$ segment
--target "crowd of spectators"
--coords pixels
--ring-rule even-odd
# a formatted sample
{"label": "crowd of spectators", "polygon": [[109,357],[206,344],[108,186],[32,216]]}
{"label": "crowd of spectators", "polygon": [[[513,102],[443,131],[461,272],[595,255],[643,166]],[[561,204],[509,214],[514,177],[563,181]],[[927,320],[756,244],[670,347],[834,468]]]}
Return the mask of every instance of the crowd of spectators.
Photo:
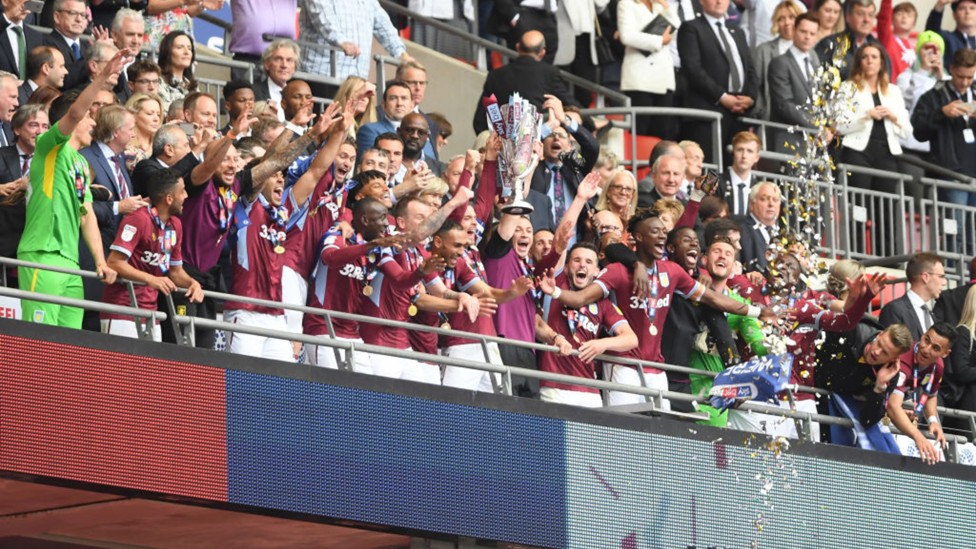
{"label": "crowd of spectators", "polygon": [[[262,5],[276,4],[258,30],[278,35],[296,2],[235,2],[234,56],[253,63],[260,77],[227,82],[220,98],[202,91],[195,78],[196,47],[187,19],[219,1],[53,2],[48,34],[23,23],[43,22],[44,14],[29,14],[22,0],[3,0],[5,31],[0,38],[0,255],[48,265],[95,270],[102,283],[85,283],[77,276],[24,267],[7,272],[7,284],[30,292],[132,305],[124,279],[136,281],[136,304],[203,318],[224,320],[246,329],[226,334],[228,352],[336,369],[345,352],[258,335],[253,329],[271,329],[656,388],[704,397],[712,378],[597,361],[602,354],[715,371],[773,352],[776,338],[785,338],[796,360],[791,383],[833,391],[819,401],[803,391],[793,405],[782,394],[769,406],[845,416],[856,427],[823,429],[830,441],[899,453],[886,424],[896,426],[925,461],[937,461],[945,441],[937,408],[941,403],[976,411],[973,341],[976,337],[976,293],[971,283],[947,292],[944,259],[920,253],[907,262],[908,291],[874,317],[866,312],[887,281],[847,259],[834,264],[825,290],[806,286],[816,259],[789,230],[780,186],[755,174],[764,144],[740,119],[749,114],[801,125],[815,67],[839,60],[853,104],[831,129],[846,162],[897,169],[902,148],[939,155],[941,165],[976,176],[972,115],[976,55],[964,31],[942,32],[935,16],[916,47],[910,44],[916,9],[882,1],[879,30],[871,1],[747,3],[744,18],[725,0],[679,2],[619,0],[618,38],[625,48],[621,85],[636,105],[678,105],[719,112],[731,162],[721,175],[703,171],[713,137],[706,126],[675,118],[641,120],[639,130],[659,136],[645,180],[618,165],[550,61],[568,45],[555,26],[554,3],[497,4],[495,32],[505,31],[520,57],[489,74],[483,93],[505,100],[516,91],[543,112],[542,138],[533,148],[540,161],[523,188],[532,215],[504,213],[499,164],[503,143],[486,119],[480,96],[474,125],[481,135],[466,154],[448,158],[442,153],[453,129],[447,117],[423,110],[427,88],[444,84],[408,55],[389,17],[374,0],[302,2],[302,38],[340,48],[307,51],[289,37],[260,42],[240,28],[262,17]],[[489,392],[503,381],[485,371],[356,352],[354,372]],[[123,313],[94,313],[42,301],[22,300],[25,320],[137,338],[138,321]],[[519,396],[590,407],[603,406],[599,391],[577,384],[515,379]],[[795,424],[775,415],[708,409],[712,424],[796,438]],[[299,67],[319,72],[335,54],[343,83],[324,112],[315,116],[313,85],[293,76]],[[447,336],[301,313],[271,303],[300,305],[448,329]],[[372,37],[402,61],[395,76],[379,91],[366,78]],[[466,333],[551,344],[560,352],[537,352],[518,345],[482,345]],[[976,15],[976,1],[953,3],[958,29]],[[592,44],[585,25],[576,25],[574,63]],[[176,342],[178,335],[167,324],[150,326],[154,340]],[[208,289],[266,301],[216,303]],[[851,185],[891,193],[891,181],[853,179]],[[197,326],[193,342],[213,349],[217,333]],[[641,402],[637,394],[613,391],[608,404]],[[689,401],[664,398],[664,410],[693,411]],[[158,45],[155,60],[139,52],[147,39]],[[963,191],[951,200],[971,204],[973,194]],[[614,8],[595,2],[594,13]]]}

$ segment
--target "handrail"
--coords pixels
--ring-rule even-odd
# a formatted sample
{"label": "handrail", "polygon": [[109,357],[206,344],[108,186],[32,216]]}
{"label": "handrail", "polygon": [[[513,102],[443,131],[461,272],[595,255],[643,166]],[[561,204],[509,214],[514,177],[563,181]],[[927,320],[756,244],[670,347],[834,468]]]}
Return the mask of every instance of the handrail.
{"label": "handrail", "polygon": [[199,14],[193,17],[216,26],[226,31],[231,31],[233,27],[232,23],[203,11]]}
{"label": "handrail", "polygon": [[[416,12],[389,0],[379,0],[380,5],[388,12],[399,14],[470,42],[484,48],[501,54],[510,59],[519,56],[518,52],[482,38],[476,35],[446,24],[435,19],[421,15]],[[618,91],[603,86],[597,83],[586,80],[566,71],[560,69],[559,74],[565,80],[597,94],[598,106],[601,106],[601,97],[606,97],[625,105],[630,105],[629,97]]]}
{"label": "handrail", "polygon": [[[581,112],[588,115],[601,114],[618,115],[622,114],[629,115],[629,129],[631,136],[631,171],[636,172],[639,165],[646,165],[646,161],[637,160],[636,129],[636,115],[665,116],[675,116],[708,120],[714,122],[714,132],[712,138],[712,155],[718,171],[722,171],[721,128],[722,114],[714,111],[673,107],[628,107],[607,107],[581,110]],[[627,127],[627,122],[620,122],[621,127]],[[617,126],[616,122],[610,122]]]}
{"label": "handrail", "polygon": [[[604,390],[627,392],[655,399],[642,406],[649,406],[648,410],[661,412],[655,407],[659,398],[696,403],[702,400],[700,396],[641,386],[623,385],[611,382],[511,366],[480,362],[440,355],[435,355],[337,339],[331,337],[315,336],[180,315],[175,315],[171,320],[177,324],[224,330],[331,347],[352,352],[364,352],[482,370],[505,375],[505,380],[510,380],[512,375],[584,386]],[[39,301],[147,319],[157,323],[170,318],[166,313],[116,305],[0,287],[0,296]],[[458,332],[443,329],[301,306],[295,306],[215,292],[205,292],[209,297],[235,300],[260,305],[268,305],[369,322],[404,327],[415,330],[450,334],[456,336]],[[759,402],[745,402],[736,407],[741,410],[759,412],[791,418],[798,421],[838,425],[850,427],[852,423],[848,419],[777,407],[774,403]],[[660,368],[714,377],[715,373],[672,365],[601,355],[597,360],[640,366],[653,365]],[[45,268],[57,272],[95,278],[98,274],[88,271],[57,267],[0,257],[0,264]],[[558,347],[465,333],[464,337],[489,339],[543,351],[558,352]],[[976,430],[976,413],[939,406],[939,411],[947,416],[967,418]],[[792,385],[787,388],[822,395],[831,394],[823,389]],[[511,395],[511,385],[502,387]],[[615,411],[613,406],[606,411]]]}
{"label": "handrail", "polygon": [[948,178],[954,180],[976,184],[976,178],[954,171],[944,167],[924,160],[916,156],[910,155],[901,155],[898,159],[922,168],[929,172],[935,173]]}

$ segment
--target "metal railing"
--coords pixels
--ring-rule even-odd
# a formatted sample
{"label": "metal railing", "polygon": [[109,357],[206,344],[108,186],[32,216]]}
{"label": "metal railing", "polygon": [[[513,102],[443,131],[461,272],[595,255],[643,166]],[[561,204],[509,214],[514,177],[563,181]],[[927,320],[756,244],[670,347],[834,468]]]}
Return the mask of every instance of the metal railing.
{"label": "metal railing", "polygon": [[[503,381],[495,387],[498,392],[512,396],[512,376],[579,385],[603,391],[618,391],[641,395],[647,400],[646,404],[606,407],[606,412],[649,412],[686,419],[706,419],[703,413],[684,414],[664,412],[661,407],[663,399],[695,403],[700,401],[701,397],[643,386],[635,386],[491,363],[487,359],[481,362],[372,345],[327,337],[308,335],[180,315],[170,306],[172,314],[35,293],[0,286],[0,295],[132,316],[153,323],[166,320],[190,329],[200,327],[275,338],[334,348],[340,369],[351,370],[356,353],[361,352],[422,361],[442,365],[476,369],[500,375]],[[297,306],[215,292],[203,292],[207,297],[299,311],[324,316],[331,335],[333,319],[345,319],[382,326],[456,336],[457,332],[446,329],[303,306]],[[811,437],[810,425],[814,422],[849,427],[853,424],[847,419],[776,407],[756,402],[746,402],[739,406],[739,410],[779,415],[797,422],[797,432],[805,438]],[[664,370],[714,377],[717,373],[678,366],[605,355],[596,358],[604,362],[637,366],[643,382],[643,367],[653,367]],[[488,342],[501,343],[543,352],[558,352],[558,347],[465,332],[463,337],[479,341],[484,349]],[[96,273],[0,258],[0,265],[34,267],[92,278],[97,277]],[[966,419],[976,432],[976,413],[959,410],[940,408],[944,415]],[[824,395],[830,394],[822,389],[791,386],[786,391],[791,403],[795,391]],[[966,438],[947,435],[952,441],[953,449]],[[340,350],[346,352],[345,361],[339,355]]]}
{"label": "metal railing", "polygon": [[713,143],[712,158],[716,159],[716,164],[705,164],[705,166],[719,171],[723,170],[721,149],[722,145],[721,130],[722,114],[717,112],[693,109],[670,107],[619,107],[584,109],[582,113],[588,115],[625,115],[625,120],[611,120],[610,123],[615,127],[626,129],[630,134],[630,141],[629,146],[631,155],[630,168],[635,174],[639,168],[647,166],[647,159],[637,159],[637,134],[636,130],[637,116],[663,116],[689,118],[708,121],[712,123],[713,129],[712,139]]}

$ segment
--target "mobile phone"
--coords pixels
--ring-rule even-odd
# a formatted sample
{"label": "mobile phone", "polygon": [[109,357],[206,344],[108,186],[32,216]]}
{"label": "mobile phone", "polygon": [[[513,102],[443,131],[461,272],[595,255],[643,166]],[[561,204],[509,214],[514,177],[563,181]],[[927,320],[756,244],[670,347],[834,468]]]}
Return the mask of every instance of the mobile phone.
{"label": "mobile phone", "polygon": [[180,123],[179,126],[189,138],[195,135],[195,131],[196,129],[194,124],[190,123]]}
{"label": "mobile phone", "polygon": [[44,8],[44,4],[43,0],[29,0],[25,2],[25,7],[29,12],[40,14]]}

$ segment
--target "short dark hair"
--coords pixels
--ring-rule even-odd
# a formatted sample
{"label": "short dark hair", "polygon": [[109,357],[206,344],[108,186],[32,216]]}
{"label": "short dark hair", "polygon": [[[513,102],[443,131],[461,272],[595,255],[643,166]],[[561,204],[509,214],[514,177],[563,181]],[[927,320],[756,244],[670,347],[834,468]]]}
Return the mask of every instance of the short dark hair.
{"label": "short dark hair", "polygon": [[55,48],[48,46],[37,46],[30,51],[27,57],[26,64],[26,74],[27,78],[34,79],[41,74],[43,66],[54,64],[54,58]]}
{"label": "short dark hair", "polygon": [[643,222],[649,219],[659,218],[660,213],[652,207],[650,208],[641,208],[637,210],[628,223],[628,231],[631,235],[636,234],[637,227]]}
{"label": "short dark hair", "polygon": [[461,224],[456,221],[452,219],[447,219],[436,232],[435,235],[443,237],[447,233],[451,231],[458,230],[464,230],[464,228]]}
{"label": "short dark hair", "polygon": [[81,92],[78,88],[67,92],[57,97],[52,103],[49,112],[50,123],[52,126],[66,114],[73,104],[78,98]]}
{"label": "short dark hair", "polygon": [[162,76],[162,70],[156,62],[148,59],[143,59],[134,62],[126,69],[127,81],[132,82],[138,80],[141,75],[148,73],[154,73]]}
{"label": "short dark hair", "polygon": [[938,335],[948,340],[950,350],[955,342],[958,333],[953,325],[947,322],[935,322],[929,329],[934,331]]}
{"label": "short dark hair", "polygon": [[697,234],[692,227],[686,226],[680,226],[672,229],[668,234],[666,240],[666,246],[669,246],[677,242],[679,236],[682,232],[686,230],[691,232],[697,238]]}
{"label": "short dark hair", "polygon": [[209,98],[216,104],[216,101],[213,96],[205,92],[198,91],[196,92],[192,92],[186,95],[183,100],[183,107],[184,111],[191,111],[195,109],[195,104],[204,97]]}
{"label": "short dark hair", "polygon": [[148,176],[147,187],[151,203],[156,204],[171,192],[182,176],[180,172],[171,168],[159,170],[153,172]]}
{"label": "short dark hair", "polygon": [[383,95],[383,100],[385,101],[389,92],[391,88],[396,87],[401,87],[406,89],[410,92],[410,87],[403,80],[395,79],[387,82]]}
{"label": "short dark hair", "polygon": [[[397,201],[394,207],[393,213],[394,217],[398,217],[404,215],[409,204],[415,202],[419,202],[425,205],[427,204],[416,194],[410,194]],[[373,170],[373,172],[382,173],[377,170]],[[365,185],[365,181],[361,183]]]}
{"label": "short dark hair", "polygon": [[794,26],[798,25],[802,21],[809,21],[815,23],[819,28],[820,22],[815,12],[805,12],[800,14],[796,17],[794,22]]}
{"label": "short dark hair", "polygon": [[243,89],[249,89],[253,91],[253,87],[251,83],[241,80],[234,80],[227,83],[223,90],[223,97],[225,101],[230,101],[236,91]]}
{"label": "short dark hair", "polygon": [[856,6],[871,7],[875,7],[874,0],[846,0],[844,3],[844,12],[845,16],[851,13]]}
{"label": "short dark hair", "polygon": [[943,264],[943,259],[939,256],[933,253],[927,252],[923,252],[914,255],[908,262],[906,268],[906,276],[910,282],[919,279],[924,272],[926,272],[936,264]]}
{"label": "short dark hair", "polygon": [[708,222],[705,226],[703,235],[705,250],[714,242],[717,237],[729,238],[728,233],[735,231],[741,233],[741,228],[737,222],[727,218],[717,218]]}
{"label": "short dark hair", "polygon": [[961,48],[954,53],[951,62],[951,67],[966,68],[970,68],[976,65],[976,51],[969,48]]}
{"label": "short dark hair", "polygon": [[379,148],[378,145],[381,141],[397,141],[403,144],[403,140],[397,133],[393,132],[385,132],[378,135],[375,139],[373,145],[374,148]]}
{"label": "short dark hair", "polygon": [[567,254],[567,258],[571,256],[574,251],[578,249],[584,249],[592,251],[599,257],[599,251],[597,247],[594,243],[590,242],[581,241],[576,243],[572,246]]}

